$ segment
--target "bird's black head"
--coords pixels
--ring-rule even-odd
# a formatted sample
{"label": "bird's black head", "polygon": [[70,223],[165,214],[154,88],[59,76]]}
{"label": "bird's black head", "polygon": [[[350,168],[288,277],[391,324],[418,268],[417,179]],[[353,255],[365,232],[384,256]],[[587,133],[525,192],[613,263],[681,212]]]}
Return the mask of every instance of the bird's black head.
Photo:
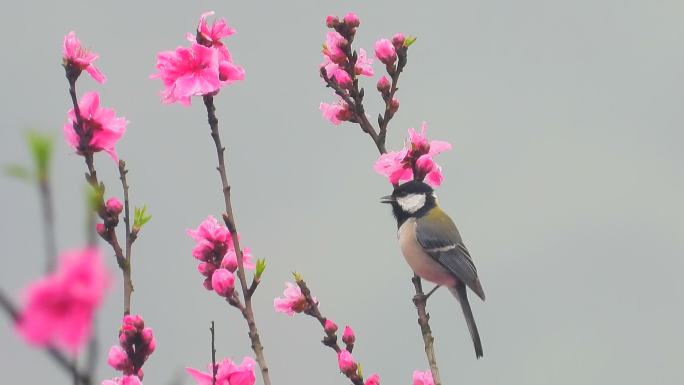
{"label": "bird's black head", "polygon": [[423,182],[414,180],[400,185],[394,189],[392,195],[386,196],[381,199],[381,203],[389,203],[392,205],[393,213],[398,223],[398,227],[408,219],[412,217],[420,217],[425,214],[436,205],[436,198],[433,190],[430,186]]}

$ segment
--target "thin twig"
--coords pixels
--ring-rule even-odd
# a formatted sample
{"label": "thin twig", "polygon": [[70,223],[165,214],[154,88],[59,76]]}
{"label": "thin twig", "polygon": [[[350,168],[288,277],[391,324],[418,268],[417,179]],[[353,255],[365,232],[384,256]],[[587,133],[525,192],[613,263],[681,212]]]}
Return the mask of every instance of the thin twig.
{"label": "thin twig", "polygon": [[[46,351],[51,358],[64,370],[68,373],[81,385],[91,385],[91,378],[88,374],[80,372],[77,367],[73,365],[70,358],[65,355],[53,346],[46,347]],[[14,323],[20,322],[20,317],[19,312],[16,307],[8,297],[0,290],[0,306],[8,315]]]}
{"label": "thin twig", "polygon": [[211,338],[211,345],[212,367],[212,385],[216,385],[216,377],[218,369],[216,365],[216,360],[215,337],[215,324],[213,320],[212,319],[210,328]]}
{"label": "thin twig", "polygon": [[238,264],[238,276],[244,302],[244,310],[242,313],[248,325],[249,333],[252,348],[255,353],[256,360],[260,368],[264,385],[270,385],[270,381],[269,370],[265,358],[257,326],[255,321],[252,304],[252,298],[249,294],[245,272],[242,249],[240,247],[235,220],[232,207],[231,198],[231,187],[227,177],[224,154],[225,150],[220,140],[218,120],[215,113],[216,109],[211,95],[204,95],[203,100],[207,111],[209,124],[216,149],[218,160],[218,165],[217,169],[220,175],[225,206],[226,211],[223,216],[224,221],[230,232],[235,251]]}
{"label": "thin twig", "polygon": [[125,160],[119,160],[118,168],[124,196],[124,212],[125,234],[125,268],[122,269],[124,284],[124,315],[130,314],[131,310],[131,297],[134,290],[131,274],[131,255],[132,245],[135,240],[135,236],[132,235],[130,227],[129,189],[126,177],[128,170],[125,169]]}

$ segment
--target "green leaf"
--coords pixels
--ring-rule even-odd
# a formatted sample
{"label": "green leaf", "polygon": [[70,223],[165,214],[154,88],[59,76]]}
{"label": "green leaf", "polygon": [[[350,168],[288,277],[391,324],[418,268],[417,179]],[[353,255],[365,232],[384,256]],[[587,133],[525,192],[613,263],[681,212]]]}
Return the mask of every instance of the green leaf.
{"label": "green leaf", "polygon": [[407,48],[411,46],[417,39],[417,37],[413,36],[407,36],[404,41],[403,46]]}
{"label": "green leaf", "polygon": [[28,180],[32,177],[30,170],[23,166],[16,164],[10,164],[5,166],[5,172],[8,176],[13,177],[20,180]]}
{"label": "green leaf", "polygon": [[41,179],[47,178],[49,171],[54,145],[54,138],[50,135],[40,133],[36,131],[31,131],[26,134],[26,139],[35,165],[38,178]]}
{"label": "green leaf", "polygon": [[294,278],[296,282],[300,282],[303,281],[303,277],[297,272],[294,272],[292,273]]}
{"label": "green leaf", "polygon": [[266,267],[266,263],[265,259],[261,258],[257,260],[256,267],[255,275],[256,279],[260,279]]}
{"label": "green leaf", "polygon": [[134,229],[140,229],[153,217],[147,213],[147,207],[146,205],[141,208],[136,207],[134,210]]}

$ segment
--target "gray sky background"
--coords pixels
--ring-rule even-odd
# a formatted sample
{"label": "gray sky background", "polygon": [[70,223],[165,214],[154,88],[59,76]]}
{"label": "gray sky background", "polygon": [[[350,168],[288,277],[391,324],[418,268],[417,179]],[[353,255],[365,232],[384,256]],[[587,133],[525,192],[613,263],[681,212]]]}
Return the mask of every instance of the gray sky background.
{"label": "gray sky background", "polygon": [[[70,104],[61,63],[61,39],[71,29],[101,57],[97,63],[109,80],[103,87],[83,75],[78,91],[99,90],[103,106],[113,107],[131,122],[117,150],[129,165],[132,201],[137,205],[148,204],[153,217],[134,246],[134,307],[155,330],[159,348],[145,366],[145,384],[169,384],[176,376],[189,385],[183,366],[205,368],[210,359],[208,321],[217,320],[219,357],[251,354],[244,324],[236,311],[203,288],[185,230],[222,211],[222,200],[204,106],[196,100],[191,108],[159,103],[160,81],[151,79],[157,52],[185,44],[184,33],[194,31],[200,13],[213,9],[239,31],[227,41],[236,62],[247,69],[246,80],[221,91],[216,104],[228,153],[237,219],[245,244],[269,263],[256,298],[256,313],[274,384],[348,384],[338,372],[335,355],[320,343],[322,333],[311,317],[275,315],[271,304],[294,269],[302,273],[320,300],[323,312],[341,325],[352,324],[359,339],[354,353],[367,374],[379,372],[384,384],[409,384],[413,369],[428,369],[411,297],[410,272],[396,246],[394,219],[377,198],[390,192],[390,185],[371,169],[377,155],[373,143],[352,124],[333,126],[320,117],[318,103],[335,100],[317,76],[325,15],[356,11],[362,19],[356,45],[371,51],[374,40],[400,32],[417,36],[398,95],[402,107],[390,127],[388,148],[399,149],[407,129],[428,121],[430,137],[450,141],[455,149],[438,157],[447,178],[438,192],[442,206],[457,222],[479,269],[488,301],[471,300],[486,354],[476,362],[459,306],[446,290],[438,292],[428,304],[444,384],[684,384],[684,294],[682,250],[684,178],[682,170],[684,134],[684,4],[680,1],[465,1],[432,3],[303,1],[257,2],[206,1],[166,2],[139,1],[65,2],[16,1],[0,5],[0,32],[6,39],[0,74],[3,126],[0,132],[0,164],[29,161],[20,129],[30,126],[52,131],[58,140],[54,169],[60,249],[78,247],[84,242],[82,197],[85,165],[65,144],[60,133]],[[41,274],[44,260],[37,193],[33,187],[2,177],[3,214],[0,220],[0,241],[4,247],[0,286],[13,294]],[[69,380],[42,352],[26,346],[11,332],[7,317],[0,317],[0,369],[4,383],[69,384]],[[116,340],[122,293],[118,279],[99,318],[98,328],[102,349],[99,379],[111,378],[116,372],[106,366],[106,351]],[[121,194],[112,161],[98,154],[95,165],[111,193]],[[381,107],[374,80],[365,82],[368,112],[374,117]]]}

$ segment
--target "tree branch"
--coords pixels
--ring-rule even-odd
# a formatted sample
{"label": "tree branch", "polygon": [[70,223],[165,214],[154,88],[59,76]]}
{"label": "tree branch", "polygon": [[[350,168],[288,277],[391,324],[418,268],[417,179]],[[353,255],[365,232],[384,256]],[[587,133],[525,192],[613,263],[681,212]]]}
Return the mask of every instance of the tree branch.
{"label": "tree branch", "polygon": [[220,140],[218,120],[215,113],[215,107],[212,95],[204,95],[203,100],[207,111],[209,124],[216,149],[218,160],[218,165],[217,169],[220,175],[225,206],[225,212],[223,216],[224,221],[231,234],[238,264],[238,269],[237,271],[244,302],[244,309],[242,313],[247,323],[249,331],[248,333],[253,351],[255,352],[256,360],[260,368],[264,385],[270,385],[270,380],[269,371],[263,351],[263,346],[261,342],[253,311],[252,302],[252,296],[250,295],[245,273],[242,249],[240,247],[234,215],[231,200],[231,187],[227,177],[224,154],[225,150]]}

